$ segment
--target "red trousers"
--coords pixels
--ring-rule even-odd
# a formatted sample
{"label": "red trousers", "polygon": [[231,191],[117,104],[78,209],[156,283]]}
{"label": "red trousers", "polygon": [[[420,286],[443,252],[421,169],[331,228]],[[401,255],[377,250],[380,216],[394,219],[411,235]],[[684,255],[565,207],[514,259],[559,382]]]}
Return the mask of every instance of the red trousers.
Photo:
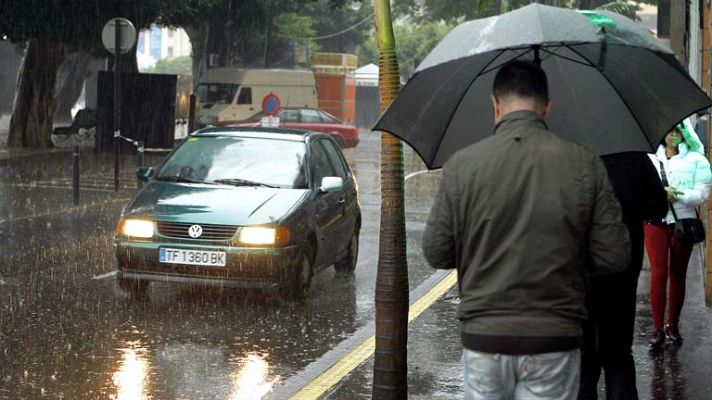
{"label": "red trousers", "polygon": [[674,237],[674,226],[660,226],[646,223],[644,227],[645,233],[645,246],[651,266],[650,297],[653,319],[653,325],[655,330],[663,329],[663,324],[665,313],[667,283],[669,279],[669,298],[667,323],[676,327],[678,323],[685,296],[685,284],[687,267],[694,245],[682,243]]}

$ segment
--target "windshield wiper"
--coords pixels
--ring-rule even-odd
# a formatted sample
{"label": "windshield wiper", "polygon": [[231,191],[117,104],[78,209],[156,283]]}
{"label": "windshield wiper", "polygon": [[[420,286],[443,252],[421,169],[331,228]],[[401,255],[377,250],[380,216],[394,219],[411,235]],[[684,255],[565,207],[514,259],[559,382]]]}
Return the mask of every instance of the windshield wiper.
{"label": "windshield wiper", "polygon": [[225,184],[237,186],[259,186],[273,188],[278,188],[278,186],[271,185],[259,182],[244,179],[234,178],[229,178],[227,179],[217,179],[211,182]]}
{"label": "windshield wiper", "polygon": [[190,178],[178,176],[160,176],[162,177],[157,177],[156,180],[163,181],[173,182],[190,183],[205,183],[209,184],[213,182],[198,180]]}

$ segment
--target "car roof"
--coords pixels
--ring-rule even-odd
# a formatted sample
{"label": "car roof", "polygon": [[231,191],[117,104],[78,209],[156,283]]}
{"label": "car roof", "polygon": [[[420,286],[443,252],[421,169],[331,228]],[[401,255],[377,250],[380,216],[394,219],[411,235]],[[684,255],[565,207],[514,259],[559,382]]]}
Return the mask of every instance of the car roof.
{"label": "car roof", "polygon": [[198,130],[189,136],[194,137],[237,137],[262,138],[300,142],[304,142],[308,137],[315,136],[329,136],[320,133],[296,129],[278,128],[252,127],[212,127]]}

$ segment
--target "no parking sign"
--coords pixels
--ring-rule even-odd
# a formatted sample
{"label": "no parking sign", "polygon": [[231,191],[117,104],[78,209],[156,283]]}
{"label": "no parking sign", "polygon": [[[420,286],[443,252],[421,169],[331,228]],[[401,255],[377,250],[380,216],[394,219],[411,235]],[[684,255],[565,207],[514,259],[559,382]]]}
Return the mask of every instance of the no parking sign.
{"label": "no parking sign", "polygon": [[263,99],[262,104],[262,110],[265,116],[272,116],[276,114],[279,110],[281,103],[279,97],[275,94],[270,92],[270,93],[266,95]]}

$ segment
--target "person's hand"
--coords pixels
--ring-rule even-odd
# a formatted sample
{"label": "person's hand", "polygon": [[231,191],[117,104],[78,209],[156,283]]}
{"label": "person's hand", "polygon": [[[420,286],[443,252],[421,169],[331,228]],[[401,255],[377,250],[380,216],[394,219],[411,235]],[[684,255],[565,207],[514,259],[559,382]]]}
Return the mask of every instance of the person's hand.
{"label": "person's hand", "polygon": [[678,198],[678,197],[683,193],[673,187],[665,187],[665,189],[667,193],[667,198],[670,203],[672,203],[676,202]]}

